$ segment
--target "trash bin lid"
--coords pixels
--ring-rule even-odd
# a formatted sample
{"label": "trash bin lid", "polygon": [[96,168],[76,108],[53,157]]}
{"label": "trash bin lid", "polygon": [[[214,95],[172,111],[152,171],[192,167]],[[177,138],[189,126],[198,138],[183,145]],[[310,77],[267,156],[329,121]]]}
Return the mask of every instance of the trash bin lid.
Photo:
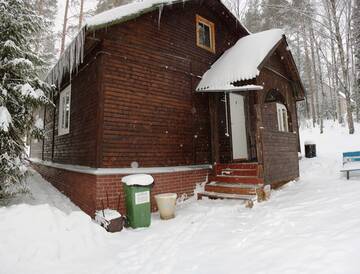
{"label": "trash bin lid", "polygon": [[314,145],[317,143],[311,140],[308,140],[303,143],[306,145]]}
{"label": "trash bin lid", "polygon": [[153,177],[151,175],[145,174],[135,174],[133,175],[129,175],[122,178],[122,182],[129,186],[138,185],[142,186],[146,186],[151,185],[154,181]]}

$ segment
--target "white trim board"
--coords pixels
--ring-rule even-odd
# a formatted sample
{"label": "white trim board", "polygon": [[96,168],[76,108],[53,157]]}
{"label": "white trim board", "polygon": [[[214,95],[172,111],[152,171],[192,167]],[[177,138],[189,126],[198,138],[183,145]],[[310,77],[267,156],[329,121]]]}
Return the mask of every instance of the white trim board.
{"label": "white trim board", "polygon": [[111,175],[134,174],[140,174],[144,173],[151,174],[156,174],[178,172],[193,171],[198,170],[211,169],[213,165],[196,165],[184,166],[162,167],[135,168],[93,168],[84,166],[63,164],[55,163],[48,161],[43,161],[39,159],[33,158],[29,160],[34,163],[39,164],[46,166],[65,170],[82,173],[94,175]]}

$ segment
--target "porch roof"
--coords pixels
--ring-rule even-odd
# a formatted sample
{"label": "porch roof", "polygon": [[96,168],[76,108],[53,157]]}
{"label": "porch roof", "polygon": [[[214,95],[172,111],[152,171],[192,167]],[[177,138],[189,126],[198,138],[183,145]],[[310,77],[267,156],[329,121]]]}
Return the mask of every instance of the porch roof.
{"label": "porch roof", "polygon": [[263,62],[284,37],[284,31],[280,29],[272,29],[265,31],[248,35],[238,40],[236,44],[225,52],[211,67],[203,76],[202,79],[197,87],[197,91],[201,92],[208,91],[217,91],[221,87],[242,88],[233,86],[232,83],[254,79],[260,74],[260,67]]}

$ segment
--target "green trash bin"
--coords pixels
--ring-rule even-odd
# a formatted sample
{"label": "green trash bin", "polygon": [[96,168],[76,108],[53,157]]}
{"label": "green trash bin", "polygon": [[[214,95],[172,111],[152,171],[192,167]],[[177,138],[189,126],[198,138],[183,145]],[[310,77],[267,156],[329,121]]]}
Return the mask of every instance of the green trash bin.
{"label": "green trash bin", "polygon": [[126,208],[128,224],[133,228],[149,227],[151,223],[151,212],[150,195],[153,179],[150,175],[140,174],[130,175],[123,178],[122,181],[124,184],[125,202]]}

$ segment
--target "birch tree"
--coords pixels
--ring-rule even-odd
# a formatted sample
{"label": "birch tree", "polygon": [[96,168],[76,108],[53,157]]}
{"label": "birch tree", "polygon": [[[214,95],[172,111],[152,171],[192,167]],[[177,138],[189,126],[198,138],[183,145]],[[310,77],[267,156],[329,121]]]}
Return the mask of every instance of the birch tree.
{"label": "birch tree", "polygon": [[355,132],[352,112],[351,105],[351,100],[350,87],[349,78],[350,80],[348,64],[349,60],[347,60],[345,53],[343,37],[342,37],[340,29],[340,20],[343,9],[339,8],[339,4],[337,0],[329,0],[325,2],[329,5],[329,8],[332,22],[334,26],[334,36],[339,53],[340,65],[342,73],[342,86],[346,99],[346,105],[347,119],[349,130],[349,134],[353,134]]}
{"label": "birch tree", "polygon": [[355,90],[356,111],[357,117],[357,121],[360,122],[360,0],[355,0],[354,5],[354,12],[353,17],[354,15],[353,24],[353,37],[354,41],[353,45],[354,47],[355,61],[355,82],[354,80],[355,85],[354,92]]}

